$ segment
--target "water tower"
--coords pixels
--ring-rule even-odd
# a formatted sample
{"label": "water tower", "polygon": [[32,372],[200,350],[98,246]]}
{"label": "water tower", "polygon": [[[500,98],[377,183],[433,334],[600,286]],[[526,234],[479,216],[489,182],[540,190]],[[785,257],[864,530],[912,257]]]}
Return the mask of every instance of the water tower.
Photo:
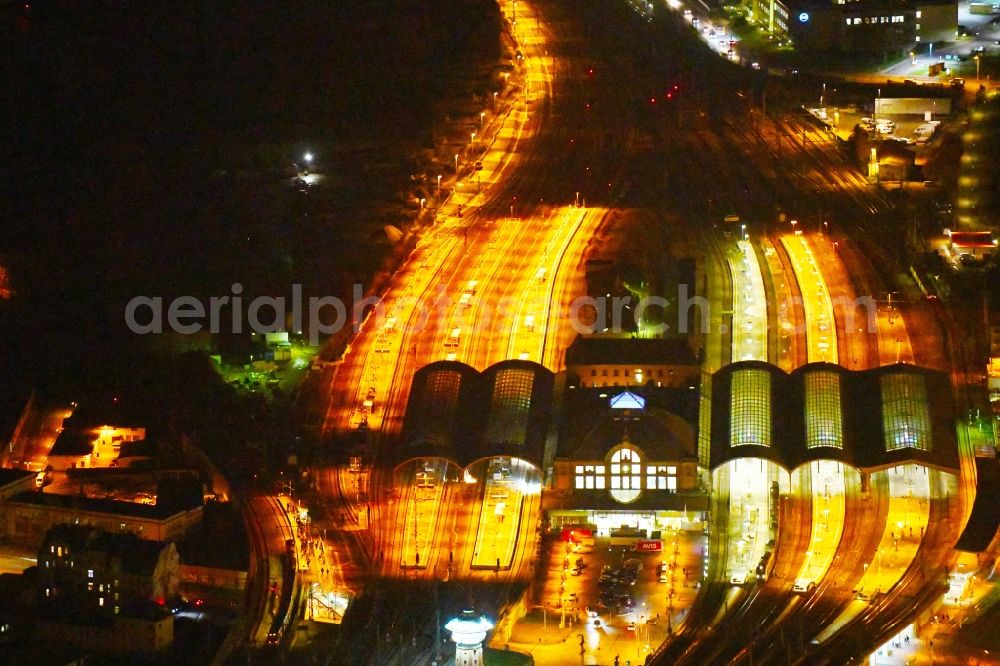
{"label": "water tower", "polygon": [[453,640],[456,644],[455,666],[483,666],[483,651],[482,644],[488,632],[493,628],[493,624],[484,617],[476,614],[474,610],[464,610],[461,615],[449,621],[445,627],[451,634]]}

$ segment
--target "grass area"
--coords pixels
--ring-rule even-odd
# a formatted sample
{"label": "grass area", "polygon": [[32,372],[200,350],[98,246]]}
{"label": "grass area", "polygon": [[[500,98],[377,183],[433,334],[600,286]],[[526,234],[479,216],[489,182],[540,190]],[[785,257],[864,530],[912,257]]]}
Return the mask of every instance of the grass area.
{"label": "grass area", "polygon": [[484,662],[485,666],[526,666],[533,663],[532,656],[513,651],[499,650],[491,648],[484,648]]}

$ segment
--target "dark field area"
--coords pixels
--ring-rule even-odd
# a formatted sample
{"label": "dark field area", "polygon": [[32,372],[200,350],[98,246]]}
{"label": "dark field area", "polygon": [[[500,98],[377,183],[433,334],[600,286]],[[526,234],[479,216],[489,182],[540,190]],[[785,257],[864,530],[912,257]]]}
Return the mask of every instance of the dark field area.
{"label": "dark field area", "polygon": [[[414,184],[448,118],[450,101],[471,99],[483,86],[500,54],[500,14],[492,0],[438,3],[427,0],[243,2],[59,1],[0,4],[0,27],[6,96],[0,128],[5,197],[0,198],[0,263],[8,268],[16,297],[0,304],[0,361],[6,373],[45,380],[57,374],[79,383],[114,381],[146,355],[145,343],[125,330],[123,306],[134,295],[224,295],[239,281],[250,298],[259,294],[289,295],[292,283],[305,284],[305,293],[336,294],[371,275],[388,248],[383,225],[403,226],[415,207]],[[316,154],[312,169],[323,177],[308,188],[294,181],[306,150]]]}

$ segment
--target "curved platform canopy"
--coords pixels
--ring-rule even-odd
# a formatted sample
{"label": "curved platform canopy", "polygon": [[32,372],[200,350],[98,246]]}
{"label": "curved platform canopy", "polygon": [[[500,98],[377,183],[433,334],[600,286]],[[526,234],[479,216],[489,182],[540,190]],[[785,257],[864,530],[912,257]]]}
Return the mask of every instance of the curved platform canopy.
{"label": "curved platform canopy", "polygon": [[541,467],[548,426],[551,419],[554,374],[541,365],[530,361],[506,360],[491,366],[480,373],[466,364],[453,361],[434,362],[415,373],[405,416],[400,459],[424,456],[441,456],[464,466],[477,459],[495,456],[519,457]]}
{"label": "curved platform canopy", "polygon": [[825,363],[806,364],[789,374],[768,363],[748,361],[729,365],[713,374],[709,460],[701,463],[713,469],[730,460],[745,457],[766,458],[790,470],[817,459],[833,459],[864,470],[876,470],[911,462],[955,473],[958,469],[955,407],[947,374],[902,363],[863,371],[851,371],[837,365]]}

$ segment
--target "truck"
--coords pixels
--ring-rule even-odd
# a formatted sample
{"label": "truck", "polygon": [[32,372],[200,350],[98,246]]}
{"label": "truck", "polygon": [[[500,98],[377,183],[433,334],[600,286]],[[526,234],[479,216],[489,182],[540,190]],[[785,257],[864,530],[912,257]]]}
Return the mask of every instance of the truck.
{"label": "truck", "polygon": [[988,15],[993,13],[993,5],[985,3],[969,3],[969,14]]}

